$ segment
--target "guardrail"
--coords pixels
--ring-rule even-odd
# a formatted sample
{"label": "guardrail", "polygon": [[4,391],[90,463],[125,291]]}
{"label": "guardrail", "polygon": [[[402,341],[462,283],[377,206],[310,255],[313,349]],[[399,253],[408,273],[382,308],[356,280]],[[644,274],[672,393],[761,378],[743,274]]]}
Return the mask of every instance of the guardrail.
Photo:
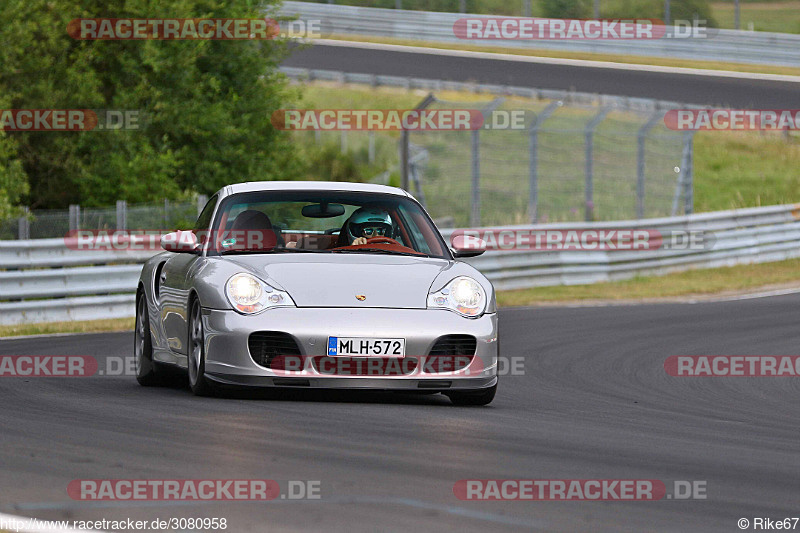
{"label": "guardrail", "polygon": [[[680,230],[714,232],[714,246],[706,250],[591,251],[493,251],[467,261],[483,272],[499,290],[563,284],[583,284],[624,279],[647,274],[661,274],[690,269],[776,261],[800,256],[800,203],[634,221],[550,224],[531,226],[507,226],[502,229],[606,229],[645,229],[665,232]],[[0,311],[0,324],[11,324],[130,317],[134,315],[134,294],[141,265],[154,251],[83,251],[67,248],[62,238],[30,241],[0,241],[0,270]],[[455,230],[449,229],[442,232],[448,240]]]}
{"label": "guardrail", "polygon": [[[657,219],[592,223],[572,223],[535,225],[536,230],[556,229],[560,230],[579,229],[607,230],[622,229],[648,229],[666,233],[670,231],[705,231],[713,234],[713,247],[700,250],[676,250],[660,249],[635,251],[623,250],[593,251],[497,251],[489,252],[468,261],[487,276],[498,290],[520,289],[541,286],[587,284],[627,279],[641,275],[659,275],[696,268],[709,268],[739,264],[768,262],[800,257],[800,204],[793,204],[697,214]],[[525,229],[534,226],[508,226],[501,229]],[[443,230],[443,234],[448,240],[455,230]]]}
{"label": "guardrail", "polygon": [[744,63],[800,66],[800,35],[734,30],[711,30],[706,38],[667,38],[647,40],[466,40],[457,38],[453,30],[454,23],[461,18],[490,18],[486,15],[461,14],[361,7],[291,1],[285,1],[279,13],[285,16],[296,16],[304,20],[320,20],[323,35],[360,35],[420,41],[427,41],[534,49],[541,49],[608,54],[618,54]]}

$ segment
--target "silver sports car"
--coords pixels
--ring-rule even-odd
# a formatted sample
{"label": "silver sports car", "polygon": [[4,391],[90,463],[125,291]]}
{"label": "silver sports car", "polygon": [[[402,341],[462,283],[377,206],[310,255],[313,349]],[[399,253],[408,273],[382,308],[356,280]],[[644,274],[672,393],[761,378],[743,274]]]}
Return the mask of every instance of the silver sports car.
{"label": "silver sports car", "polygon": [[424,209],[409,193],[397,188],[369,184],[322,182],[252,182],[226,186],[209,200],[192,230],[172,233],[161,238],[165,251],[149,259],[142,269],[136,297],[135,351],[137,378],[142,385],[154,385],[170,379],[169,365],[188,370],[189,385],[196,395],[208,395],[224,387],[268,387],[366,389],[445,394],[457,405],[484,405],[491,402],[497,389],[498,325],[494,287],[480,272],[457,258],[481,254],[480,248],[451,250]]}

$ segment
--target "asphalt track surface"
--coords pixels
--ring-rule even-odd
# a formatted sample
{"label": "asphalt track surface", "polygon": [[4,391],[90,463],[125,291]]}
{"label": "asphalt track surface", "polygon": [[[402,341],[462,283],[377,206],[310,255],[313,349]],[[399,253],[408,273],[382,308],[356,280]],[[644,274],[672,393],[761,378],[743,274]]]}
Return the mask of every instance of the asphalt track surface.
{"label": "asphalt track surface", "polygon": [[[501,311],[503,355],[524,358],[524,375],[503,376],[496,401],[484,408],[453,407],[444,396],[402,396],[380,393],[294,393],[279,397],[196,398],[185,388],[142,388],[131,377],[100,375],[89,378],[1,378],[0,512],[50,519],[146,519],[178,517],[226,517],[231,531],[581,531],[733,532],[738,518],[768,517],[775,519],[800,515],[798,442],[800,380],[796,378],[683,378],[667,376],[662,364],[669,355],[797,355],[800,294],[729,302],[585,308],[511,309]],[[257,502],[82,502],[69,499],[65,490],[71,479],[275,479],[284,491],[288,480],[320,480],[321,500]],[[671,493],[674,480],[706,481],[708,499],[612,502],[544,501],[477,502],[457,500],[452,487],[460,479],[660,479]],[[91,355],[100,359],[131,356],[132,333],[118,333],[0,340],[0,355]]]}
{"label": "asphalt track surface", "polygon": [[565,65],[544,64],[427,54],[420,52],[378,50],[317,44],[296,50],[283,62],[284,66],[342,71],[346,72],[400,76],[563,90],[659,99],[691,104],[738,108],[783,109],[797,109],[800,95],[800,83],[780,81],[627,70]]}

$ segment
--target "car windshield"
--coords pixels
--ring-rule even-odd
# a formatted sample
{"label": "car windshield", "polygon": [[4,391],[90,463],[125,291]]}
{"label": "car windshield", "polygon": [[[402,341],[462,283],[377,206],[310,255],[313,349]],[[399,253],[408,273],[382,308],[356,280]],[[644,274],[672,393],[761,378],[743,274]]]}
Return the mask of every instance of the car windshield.
{"label": "car windshield", "polygon": [[443,239],[426,213],[415,201],[399,195],[340,191],[263,191],[233,194],[221,202],[209,235],[197,234],[201,243],[208,243],[208,255],[287,253],[346,253],[389,254],[449,258],[449,252]]}

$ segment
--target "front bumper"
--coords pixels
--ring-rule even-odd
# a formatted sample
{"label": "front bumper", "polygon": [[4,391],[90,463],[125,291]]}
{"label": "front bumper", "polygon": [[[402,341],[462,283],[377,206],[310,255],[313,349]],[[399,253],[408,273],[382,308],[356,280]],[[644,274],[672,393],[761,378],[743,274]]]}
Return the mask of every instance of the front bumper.
{"label": "front bumper", "polygon": [[[497,313],[486,314],[476,319],[468,319],[446,310],[358,308],[290,308],[274,308],[253,316],[244,316],[233,311],[204,309],[203,315],[206,338],[206,377],[220,384],[227,385],[263,387],[342,388],[351,389],[442,391],[447,390],[473,390],[491,387],[497,382],[498,339],[497,334]],[[458,371],[432,372],[424,365],[418,365],[412,373],[401,375],[344,375],[322,372],[309,362],[300,369],[291,371],[277,371],[260,365],[251,357],[248,345],[249,334],[259,331],[275,331],[288,333],[293,337],[304,359],[327,356],[328,336],[386,338],[406,338],[406,357],[427,357],[436,340],[445,335],[473,335],[477,341],[475,354],[468,366]]]}

